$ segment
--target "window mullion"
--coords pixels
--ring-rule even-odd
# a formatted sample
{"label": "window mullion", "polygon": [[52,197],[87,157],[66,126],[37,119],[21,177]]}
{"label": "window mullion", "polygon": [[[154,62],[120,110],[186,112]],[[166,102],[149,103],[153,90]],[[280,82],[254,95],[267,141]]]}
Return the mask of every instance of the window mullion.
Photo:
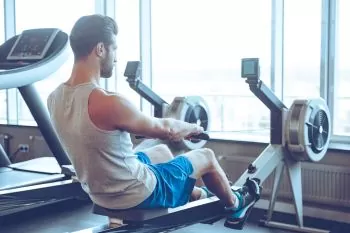
{"label": "window mullion", "polygon": [[[336,77],[335,73],[336,71],[335,67],[336,39],[336,21],[337,1],[325,0],[323,1],[327,3],[323,5],[328,8],[327,12],[328,16],[328,33],[326,38],[324,38],[328,43],[328,48],[327,61],[328,59],[327,68],[327,77],[324,78],[326,84],[324,88],[326,96],[327,104],[329,108],[332,125],[334,126],[334,113],[336,108],[335,103],[335,92],[334,92],[336,85],[335,79]],[[335,128],[331,127],[331,133],[333,134],[334,129]]]}
{"label": "window mullion", "polygon": [[[11,38],[16,35],[16,27],[15,4],[15,0],[5,0],[4,3],[4,16],[5,36],[5,40],[7,40]],[[6,112],[7,124],[18,124],[18,108],[19,110],[18,102],[18,98],[19,98],[17,89],[13,88],[11,89],[7,89],[6,92],[7,109]]]}
{"label": "window mullion", "polygon": [[[142,82],[146,85],[152,88],[152,61],[151,38],[151,0],[140,0],[140,59],[142,62]],[[148,101],[141,97],[141,107],[142,111],[148,114],[152,114],[152,106]]]}
{"label": "window mullion", "polygon": [[283,99],[283,4],[284,0],[272,0],[272,22],[271,29],[272,27],[271,34],[271,88],[274,92],[279,98]]}

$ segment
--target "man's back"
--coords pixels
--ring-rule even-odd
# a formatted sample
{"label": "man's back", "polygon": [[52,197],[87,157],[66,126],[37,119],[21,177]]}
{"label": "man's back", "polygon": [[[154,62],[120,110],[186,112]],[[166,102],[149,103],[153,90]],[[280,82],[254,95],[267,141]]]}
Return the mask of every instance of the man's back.
{"label": "man's back", "polygon": [[48,98],[48,107],[52,121],[56,129],[60,139],[68,154],[83,188],[97,204],[110,208],[128,208],[136,205],[150,195],[154,188],[155,184],[155,179],[148,167],[140,163],[133,151],[133,145],[130,138],[130,134],[124,131],[116,130],[109,131],[101,129],[94,124],[89,113],[89,98],[91,93],[98,87],[92,83],[84,83],[74,86],[69,86],[65,84],[61,84]]}

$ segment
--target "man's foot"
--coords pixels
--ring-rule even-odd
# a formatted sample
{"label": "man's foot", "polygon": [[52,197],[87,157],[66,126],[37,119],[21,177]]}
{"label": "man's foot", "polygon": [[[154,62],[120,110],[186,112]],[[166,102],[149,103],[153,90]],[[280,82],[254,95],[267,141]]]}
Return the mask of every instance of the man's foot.
{"label": "man's foot", "polygon": [[216,196],[211,192],[210,192],[208,188],[204,186],[201,186],[203,187],[199,187],[201,188],[204,195],[202,196],[205,196],[207,198],[214,196]]}
{"label": "man's foot", "polygon": [[225,222],[225,226],[230,228],[237,229],[242,229],[244,224],[250,213],[255,203],[259,200],[261,192],[260,182],[257,178],[250,179],[248,178],[245,184],[241,188],[237,190],[233,190],[233,194],[236,195],[237,199],[239,200],[238,207],[230,210],[230,214],[227,218]]}
{"label": "man's foot", "polygon": [[195,193],[193,192],[190,199],[190,202],[199,200],[207,198],[214,196],[215,196],[207,187],[203,186],[199,187],[195,187],[196,192]]}

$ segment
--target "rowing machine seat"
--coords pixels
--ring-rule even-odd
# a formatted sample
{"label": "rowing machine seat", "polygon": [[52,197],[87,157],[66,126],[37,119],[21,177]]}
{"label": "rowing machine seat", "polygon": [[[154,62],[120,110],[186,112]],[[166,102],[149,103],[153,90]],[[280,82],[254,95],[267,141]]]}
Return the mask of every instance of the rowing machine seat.
{"label": "rowing machine seat", "polygon": [[219,203],[219,199],[215,196],[195,201],[189,202],[185,205],[173,208],[141,209],[129,209],[119,210],[105,208],[100,206],[96,204],[93,205],[93,213],[98,215],[107,216],[110,218],[114,218],[122,220],[125,222],[142,222],[146,221],[160,217],[164,217],[168,215],[179,213],[181,211],[189,211],[200,208],[204,208],[207,210],[214,211],[215,207],[216,206],[223,210],[223,207]]}

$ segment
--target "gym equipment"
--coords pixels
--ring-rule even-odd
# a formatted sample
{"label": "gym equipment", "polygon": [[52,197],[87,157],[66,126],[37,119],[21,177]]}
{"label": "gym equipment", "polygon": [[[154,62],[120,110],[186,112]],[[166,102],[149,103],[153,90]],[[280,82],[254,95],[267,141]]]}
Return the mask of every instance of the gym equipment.
{"label": "gym equipment", "polygon": [[[116,227],[109,225],[98,226],[94,228],[84,230],[81,232],[100,232],[108,229],[108,232],[126,232],[141,228],[146,232],[158,232],[162,230],[172,231],[170,229],[176,229],[200,222],[213,222],[223,218],[226,214],[222,205],[217,197],[212,197],[187,203],[186,205],[174,208],[170,208],[146,210],[139,209],[123,210],[117,210],[107,209],[94,204],[93,211],[95,214],[107,216],[114,222],[118,223]],[[149,101],[154,107],[154,115],[157,117],[170,117],[192,123],[200,124],[206,131],[209,127],[209,116],[205,102],[199,97],[176,97],[170,105],[166,102],[149,88],[141,82],[140,77],[141,62],[137,61],[132,61],[127,63],[124,75],[132,88],[143,97]],[[202,147],[210,138],[206,132],[201,134],[191,136],[191,138],[185,139],[181,142],[181,148],[194,149]],[[143,139],[147,137],[137,135],[137,139]],[[236,229],[241,229],[244,224],[239,224]],[[233,190],[240,188],[232,186]],[[173,144],[166,142],[170,146]]]}
{"label": "gym equipment", "polygon": [[[198,96],[175,97],[171,104],[168,103],[164,100],[152,90],[144,84],[142,82],[140,78],[141,72],[141,61],[128,61],[124,74],[131,88],[153,105],[154,109],[154,116],[160,118],[172,118],[191,123],[195,123],[201,126],[206,130],[210,130],[210,118],[209,109],[206,102],[202,97]],[[206,144],[206,140],[199,140],[193,141],[187,140],[183,140],[175,143],[173,142],[164,142],[175,149],[190,150],[201,148]],[[142,135],[137,137],[138,139],[142,138]]]}
{"label": "gym equipment", "polygon": [[[262,224],[266,226],[301,232],[329,232],[329,231],[312,228],[304,227],[303,222],[303,216],[301,166],[301,161],[316,162],[321,160],[325,155],[329,145],[330,137],[329,131],[331,127],[330,114],[326,103],[322,98],[318,98],[309,100],[295,100],[289,110],[278,98],[259,78],[259,58],[246,58],[242,60],[242,70],[241,75],[249,85],[250,89],[271,111],[270,126],[270,144],[248,168],[234,184],[235,186],[239,186],[243,184],[247,178],[258,178],[263,183],[269,175],[275,172],[273,189],[271,196],[270,203],[266,219],[262,220]],[[272,221],[272,215],[284,168],[285,168],[290,182],[293,195],[297,224],[296,226]]]}
{"label": "gym equipment", "polygon": [[30,209],[76,198],[86,199],[87,195],[83,191],[79,183],[74,178],[74,171],[66,153],[61,144],[52,125],[47,109],[35,88],[34,83],[47,78],[56,71],[64,64],[68,57],[68,35],[62,31],[56,28],[47,28],[43,29],[32,29],[23,31],[22,33],[11,38],[0,46],[0,89],[4,89],[17,88],[23,97],[54,157],[44,157],[14,164],[11,163],[1,145],[0,146],[0,217]]}
{"label": "gym equipment", "polygon": [[[233,188],[241,187],[245,182],[247,178],[251,179],[256,178],[263,183],[270,174],[275,173],[275,178],[267,218],[261,222],[267,226],[302,232],[322,233],[330,231],[313,228],[307,228],[303,224],[301,173],[301,161],[318,162],[324,157],[328,148],[330,138],[329,131],[331,125],[328,107],[322,98],[310,100],[295,100],[289,110],[259,78],[259,58],[247,58],[242,60],[242,78],[245,78],[252,92],[269,108],[271,113],[270,130],[270,144],[246,170],[233,185]],[[223,217],[222,207],[216,197],[208,198],[188,203],[181,207],[165,209],[139,210],[111,210],[94,205],[93,213],[118,219],[120,225],[115,228],[106,225],[88,229],[80,232],[99,232],[109,228],[108,232],[134,232],[138,230],[145,232],[155,232],[164,231],[169,232],[183,227],[185,231],[188,226],[199,222],[204,223],[215,221]],[[271,221],[275,202],[284,167],[285,167],[292,187],[298,225],[297,226]],[[210,139],[209,135],[203,133],[201,138],[206,137],[205,141]],[[163,102],[159,101],[158,107],[162,106]],[[161,108],[157,111],[161,112]]]}

